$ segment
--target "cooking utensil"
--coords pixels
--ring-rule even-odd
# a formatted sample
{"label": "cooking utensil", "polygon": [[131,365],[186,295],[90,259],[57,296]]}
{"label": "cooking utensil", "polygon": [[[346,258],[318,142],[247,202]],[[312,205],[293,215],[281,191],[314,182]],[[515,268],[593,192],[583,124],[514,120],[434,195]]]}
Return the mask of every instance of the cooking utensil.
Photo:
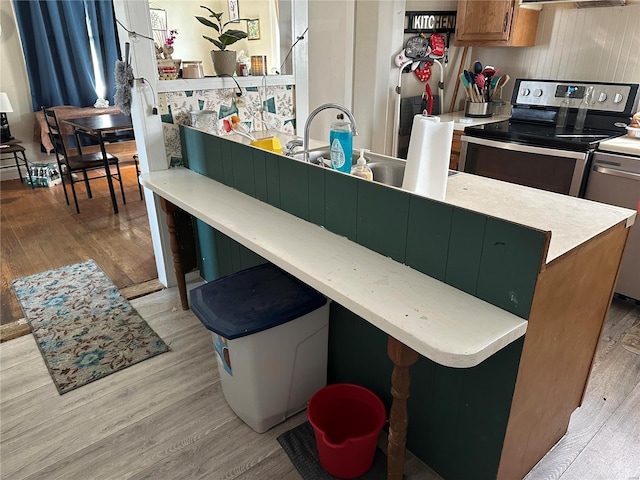
{"label": "cooking utensil", "polygon": [[506,75],[501,76],[498,81],[495,88],[497,91],[498,87],[500,89],[499,98],[502,99],[502,90],[507,83],[509,82],[510,78],[509,74],[504,74]]}
{"label": "cooking utensil", "polygon": [[460,74],[460,80],[462,83],[468,98],[473,100],[473,94],[471,89],[471,85],[469,82],[468,78],[465,74],[466,70],[464,72]]}
{"label": "cooking utensil", "polygon": [[473,66],[473,70],[475,74],[481,74],[483,70],[483,66],[481,62],[480,61],[476,61]]}
{"label": "cooking utensil", "polygon": [[476,84],[478,87],[482,100],[483,101],[488,101],[487,97],[486,86],[486,78],[484,75],[480,74],[476,76]]}

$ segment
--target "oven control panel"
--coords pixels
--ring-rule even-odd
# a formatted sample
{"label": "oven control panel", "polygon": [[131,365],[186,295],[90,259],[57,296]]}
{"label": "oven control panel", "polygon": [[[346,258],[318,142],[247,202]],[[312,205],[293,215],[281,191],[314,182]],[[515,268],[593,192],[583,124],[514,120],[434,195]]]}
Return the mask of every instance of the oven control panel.
{"label": "oven control panel", "polygon": [[621,113],[630,114],[634,113],[638,103],[638,84],[561,81],[517,79],[511,103],[521,105],[543,107],[560,107],[564,101],[568,102],[569,108],[577,108],[586,96],[590,110],[596,110],[613,113]]}

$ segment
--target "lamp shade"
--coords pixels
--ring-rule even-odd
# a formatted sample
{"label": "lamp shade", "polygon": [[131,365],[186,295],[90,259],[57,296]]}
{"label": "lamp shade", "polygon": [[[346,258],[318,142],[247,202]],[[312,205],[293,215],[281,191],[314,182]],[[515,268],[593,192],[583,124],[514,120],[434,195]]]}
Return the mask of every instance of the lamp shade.
{"label": "lamp shade", "polygon": [[6,113],[7,112],[13,112],[13,109],[10,102],[8,95],[4,92],[0,92],[0,112]]}

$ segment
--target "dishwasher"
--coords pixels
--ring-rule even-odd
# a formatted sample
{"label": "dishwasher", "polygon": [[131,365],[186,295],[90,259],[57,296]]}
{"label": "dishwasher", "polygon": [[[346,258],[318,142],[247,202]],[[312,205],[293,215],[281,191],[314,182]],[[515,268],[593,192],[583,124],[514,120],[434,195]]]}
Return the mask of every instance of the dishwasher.
{"label": "dishwasher", "polygon": [[[596,151],[593,156],[591,170],[588,177],[585,198],[607,204],[628,208],[638,211],[640,207],[640,156],[630,155],[618,152]],[[618,294],[640,301],[640,219],[637,218],[630,230],[621,265],[615,290]],[[640,140],[636,140],[640,147]]]}

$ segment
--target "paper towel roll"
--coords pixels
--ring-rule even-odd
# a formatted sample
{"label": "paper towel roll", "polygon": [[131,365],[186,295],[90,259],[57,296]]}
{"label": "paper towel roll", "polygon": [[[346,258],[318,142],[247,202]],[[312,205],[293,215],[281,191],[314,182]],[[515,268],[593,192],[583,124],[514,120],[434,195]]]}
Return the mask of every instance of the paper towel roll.
{"label": "paper towel roll", "polygon": [[404,174],[402,188],[430,198],[443,201],[445,197],[449,163],[454,126],[454,122],[440,122],[439,117],[418,114],[414,116],[407,157],[407,161]]}

